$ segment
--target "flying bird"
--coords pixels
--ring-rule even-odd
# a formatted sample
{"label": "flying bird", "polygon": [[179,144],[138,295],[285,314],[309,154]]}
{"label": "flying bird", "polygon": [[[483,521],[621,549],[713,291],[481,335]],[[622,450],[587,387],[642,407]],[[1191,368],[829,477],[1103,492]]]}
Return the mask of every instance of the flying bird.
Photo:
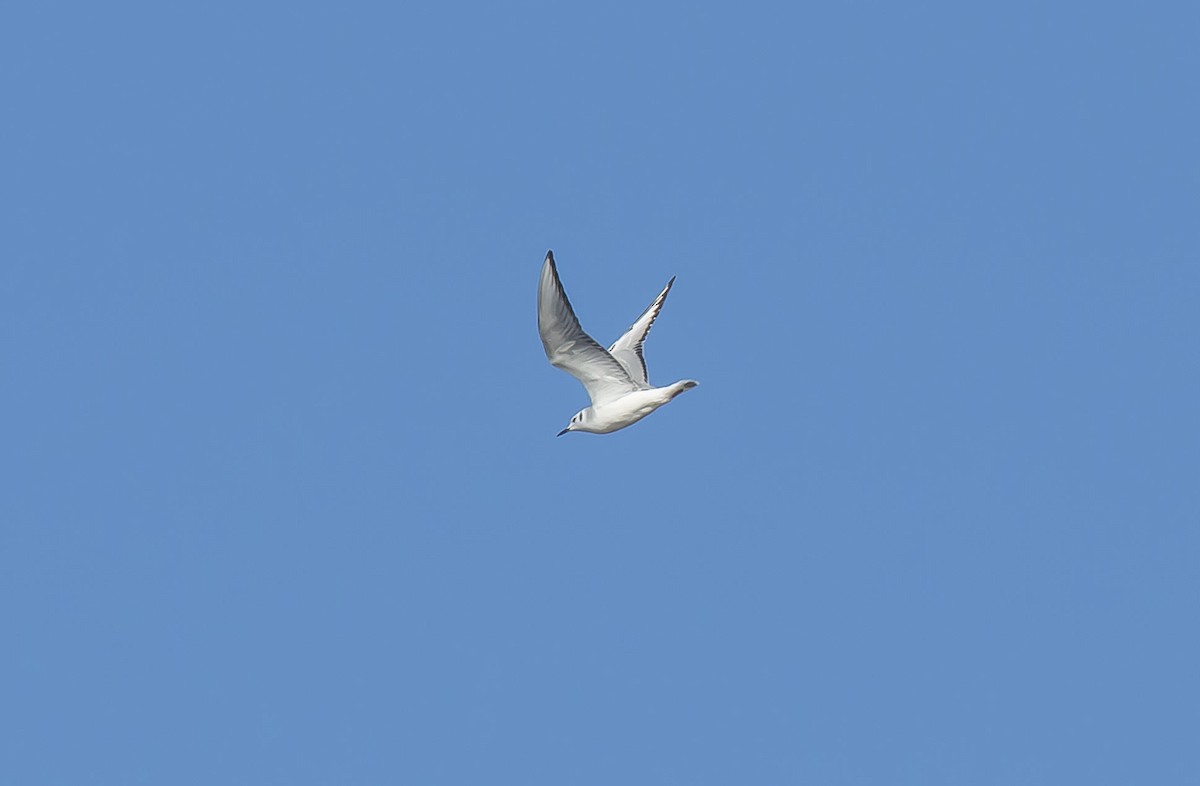
{"label": "flying bird", "polygon": [[552,365],[569,373],[583,384],[591,400],[591,405],[575,414],[558,436],[574,431],[608,433],[624,428],[640,420],[681,393],[699,385],[695,380],[681,380],[664,387],[650,386],[643,351],[643,344],[675,280],[674,276],[653,302],[618,340],[606,350],[582,329],[560,281],[552,251],[548,251],[541,272],[538,295],[538,328],[547,357]]}

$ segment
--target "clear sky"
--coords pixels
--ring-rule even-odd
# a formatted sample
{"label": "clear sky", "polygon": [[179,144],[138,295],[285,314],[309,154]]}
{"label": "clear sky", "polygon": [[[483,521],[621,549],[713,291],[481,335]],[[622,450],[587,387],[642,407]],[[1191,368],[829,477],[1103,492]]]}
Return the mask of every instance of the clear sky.
{"label": "clear sky", "polygon": [[[938,3],[749,4],[30,4],[0,13],[0,402],[0,782],[8,784],[1179,784],[1200,782],[1200,194],[1199,13],[1193,3]],[[586,329],[609,344],[675,274],[679,278],[646,346],[652,382],[697,378],[701,387],[616,435],[555,435],[588,400],[577,382],[547,364],[536,332],[535,287],[549,247]]]}

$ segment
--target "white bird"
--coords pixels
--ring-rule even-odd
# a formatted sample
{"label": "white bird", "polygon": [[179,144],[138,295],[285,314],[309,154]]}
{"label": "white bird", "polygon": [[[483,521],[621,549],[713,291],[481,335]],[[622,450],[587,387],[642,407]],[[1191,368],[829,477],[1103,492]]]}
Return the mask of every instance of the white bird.
{"label": "white bird", "polygon": [[538,296],[538,324],[540,336],[550,363],[577,378],[585,386],[592,405],[577,413],[558,437],[570,431],[609,433],[633,424],[684,391],[698,386],[695,380],[682,380],[665,387],[652,387],[649,383],[643,352],[643,343],[675,280],[674,276],[654,301],[607,351],[582,329],[559,279],[552,251],[548,251],[541,273]]}

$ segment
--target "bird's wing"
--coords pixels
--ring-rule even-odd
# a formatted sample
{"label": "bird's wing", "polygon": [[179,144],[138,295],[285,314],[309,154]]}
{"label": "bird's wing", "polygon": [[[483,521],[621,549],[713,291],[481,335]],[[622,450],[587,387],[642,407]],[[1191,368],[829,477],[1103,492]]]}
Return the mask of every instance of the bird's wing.
{"label": "bird's wing", "polygon": [[649,387],[648,374],[643,353],[643,344],[662,307],[675,280],[673,276],[663,290],[646,310],[638,317],[627,331],[609,348],[609,352],[627,372],[635,384],[642,388]]}
{"label": "bird's wing", "polygon": [[552,252],[548,252],[541,273],[538,296],[538,328],[546,354],[551,364],[568,372],[582,383],[587,391],[593,405],[600,405],[638,389],[622,365],[607,351],[583,331],[566,295],[556,270]]}

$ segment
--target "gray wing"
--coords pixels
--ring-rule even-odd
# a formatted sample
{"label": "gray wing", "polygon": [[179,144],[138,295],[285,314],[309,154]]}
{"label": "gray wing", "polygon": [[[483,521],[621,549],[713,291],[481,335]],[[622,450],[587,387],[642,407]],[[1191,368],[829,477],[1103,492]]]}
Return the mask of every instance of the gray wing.
{"label": "gray wing", "polygon": [[623,366],[607,351],[584,332],[568,300],[558,275],[552,253],[548,251],[541,273],[538,296],[538,328],[546,354],[551,364],[566,371],[579,380],[587,391],[593,405],[600,405],[638,389]]}
{"label": "gray wing", "polygon": [[656,319],[675,280],[674,275],[659,295],[652,303],[621,337],[609,348],[609,352],[621,365],[626,370],[633,382],[641,388],[649,388],[648,375],[643,353],[643,344],[653,324]]}

